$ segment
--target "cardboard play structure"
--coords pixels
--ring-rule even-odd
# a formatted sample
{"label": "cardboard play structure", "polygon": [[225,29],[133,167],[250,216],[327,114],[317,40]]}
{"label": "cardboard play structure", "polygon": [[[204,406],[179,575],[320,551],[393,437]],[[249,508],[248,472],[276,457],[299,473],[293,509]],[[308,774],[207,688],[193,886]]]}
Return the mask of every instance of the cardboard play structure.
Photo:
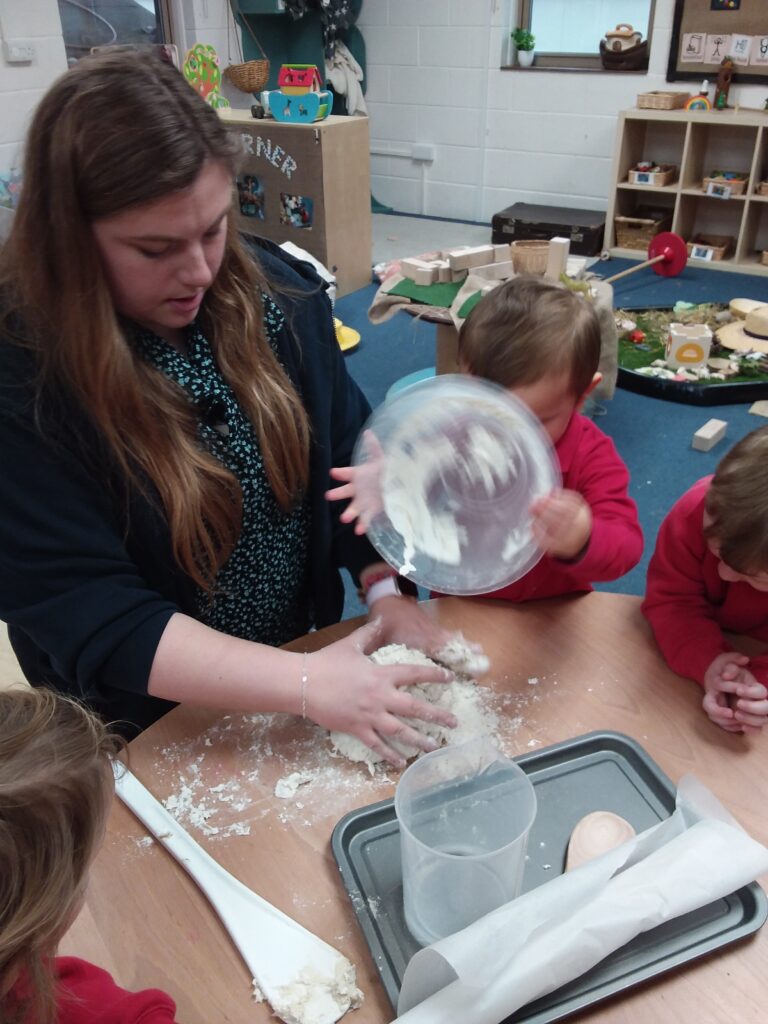
{"label": "cardboard play structure", "polygon": [[371,283],[370,160],[368,118],[333,115],[313,124],[283,123],[270,119],[254,120],[249,110],[228,109],[218,112],[240,145],[241,157],[237,181],[238,229],[280,243],[291,242],[310,253],[336,277],[339,297]]}

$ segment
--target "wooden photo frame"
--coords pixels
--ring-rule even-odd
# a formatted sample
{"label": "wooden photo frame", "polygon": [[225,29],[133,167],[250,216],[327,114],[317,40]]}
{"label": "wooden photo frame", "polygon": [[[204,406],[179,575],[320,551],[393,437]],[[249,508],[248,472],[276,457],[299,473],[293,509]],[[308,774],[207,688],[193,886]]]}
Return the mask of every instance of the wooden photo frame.
{"label": "wooden photo frame", "polygon": [[[768,85],[768,26],[766,22],[766,0],[741,0],[732,8],[725,8],[711,0],[676,0],[666,81],[715,79],[722,57],[734,55],[729,50],[733,36],[742,41],[739,46],[744,46],[743,39],[752,37],[752,46],[760,45],[765,48],[765,54],[760,53],[760,63],[756,65],[750,48],[748,64],[737,59],[733,80],[734,84],[749,83]],[[687,56],[682,51],[683,45],[687,48]]]}

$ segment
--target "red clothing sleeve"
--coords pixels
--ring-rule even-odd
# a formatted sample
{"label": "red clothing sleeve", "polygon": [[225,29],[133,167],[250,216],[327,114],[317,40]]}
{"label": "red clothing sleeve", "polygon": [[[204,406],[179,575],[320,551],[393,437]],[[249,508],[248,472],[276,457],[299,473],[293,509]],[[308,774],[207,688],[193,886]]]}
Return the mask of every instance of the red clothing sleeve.
{"label": "red clothing sleeve", "polygon": [[109,972],[76,957],[58,957],[53,961],[58,985],[58,1024],[175,1024],[176,1005],[168,995],[158,989],[148,989],[137,992],[130,992],[117,986]]}
{"label": "red clothing sleeve", "polygon": [[585,553],[575,562],[558,562],[562,569],[575,580],[585,583],[612,581],[626,574],[639,562],[643,548],[643,538],[634,501],[628,495],[629,473],[610,438],[585,417],[577,416],[575,425],[579,430],[578,438],[569,442],[579,446],[572,454],[563,453],[563,487],[583,495],[590,507],[593,519],[591,535]]}
{"label": "red clothing sleeve", "polygon": [[592,590],[591,583],[617,579],[632,569],[640,559],[644,545],[635,502],[628,496],[629,474],[612,441],[586,417],[574,413],[564,434],[554,448],[561,471],[563,488],[577,492],[583,496],[590,506],[593,518],[592,532],[585,553],[576,561],[566,561],[544,556],[525,576],[504,588],[480,596],[488,598],[519,602]]}
{"label": "red clothing sleeve", "polygon": [[712,477],[708,477],[699,481],[675,503],[660,527],[655,551],[648,568],[646,595],[641,608],[652,628],[658,644],[669,666],[679,674],[694,679],[702,684],[707,668],[719,654],[732,649],[723,636],[712,594],[708,591],[707,578],[718,562],[708,549],[703,532],[704,501]]}

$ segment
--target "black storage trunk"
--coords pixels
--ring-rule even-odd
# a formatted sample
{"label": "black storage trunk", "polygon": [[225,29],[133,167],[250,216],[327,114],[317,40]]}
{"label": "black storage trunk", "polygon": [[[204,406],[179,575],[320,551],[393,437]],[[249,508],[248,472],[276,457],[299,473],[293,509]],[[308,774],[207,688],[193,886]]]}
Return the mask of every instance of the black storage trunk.
{"label": "black storage trunk", "polygon": [[517,203],[492,216],[492,243],[501,244],[521,240],[548,240],[554,236],[570,238],[570,253],[589,257],[599,255],[602,250],[605,225],[605,216],[604,212]]}

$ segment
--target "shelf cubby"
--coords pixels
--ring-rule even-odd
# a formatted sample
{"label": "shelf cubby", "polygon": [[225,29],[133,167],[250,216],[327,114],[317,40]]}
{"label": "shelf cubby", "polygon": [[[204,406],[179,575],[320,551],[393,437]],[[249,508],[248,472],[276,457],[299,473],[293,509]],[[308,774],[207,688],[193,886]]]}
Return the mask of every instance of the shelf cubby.
{"label": "shelf cubby", "polygon": [[[645,251],[617,244],[615,216],[642,216],[642,209],[668,210],[672,218],[671,229],[689,241],[698,235],[729,235],[735,239],[734,251],[729,258],[722,260],[695,260],[697,266],[768,275],[768,266],[761,263],[761,251],[768,246],[768,196],[757,196],[756,189],[761,180],[768,180],[768,116],[761,111],[716,111],[654,110],[637,108],[620,113],[613,167],[613,186],[608,208],[606,229],[607,249],[612,255],[639,256]],[[664,186],[630,185],[627,181],[628,172],[640,161],[646,159],[679,166],[678,180]],[[748,175],[748,184],[744,194],[725,198],[707,195],[702,186],[705,177],[710,177],[714,170],[741,171]]]}

